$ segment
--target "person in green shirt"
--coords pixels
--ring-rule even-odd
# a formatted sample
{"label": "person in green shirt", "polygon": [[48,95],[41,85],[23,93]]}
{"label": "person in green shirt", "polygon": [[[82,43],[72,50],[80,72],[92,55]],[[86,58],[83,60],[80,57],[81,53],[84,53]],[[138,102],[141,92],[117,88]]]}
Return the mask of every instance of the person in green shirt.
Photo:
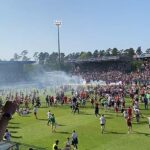
{"label": "person in green shirt", "polygon": [[54,114],[52,114],[51,120],[52,132],[55,132],[56,126],[56,122]]}

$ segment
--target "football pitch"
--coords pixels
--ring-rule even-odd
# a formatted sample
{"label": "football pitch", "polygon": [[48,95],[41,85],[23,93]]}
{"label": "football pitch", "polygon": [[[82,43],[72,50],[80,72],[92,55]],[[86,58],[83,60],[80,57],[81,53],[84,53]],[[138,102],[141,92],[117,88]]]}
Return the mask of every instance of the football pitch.
{"label": "football pitch", "polygon": [[[143,115],[140,119],[140,123],[136,123],[135,117],[132,121],[133,129],[132,133],[128,134],[127,130],[128,131],[126,123],[121,113],[119,113],[117,117],[113,110],[104,111],[102,107],[100,107],[100,114],[105,114],[106,122],[105,134],[101,133],[99,118],[94,115],[94,108],[91,107],[90,102],[87,103],[85,108],[80,108],[80,113],[74,115],[71,111],[70,106],[68,105],[53,107],[48,107],[50,108],[45,107],[45,102],[43,97],[41,108],[38,109],[38,119],[36,119],[31,108],[31,113],[25,116],[20,116],[16,113],[10,121],[8,128],[11,133],[11,141],[21,143],[27,145],[32,145],[46,150],[52,150],[52,146],[56,139],[60,140],[59,147],[64,148],[67,137],[71,137],[71,134],[74,129],[77,133],[79,142],[78,147],[79,150],[140,150],[149,150],[150,148],[149,144],[150,140],[150,130],[148,126],[148,122],[147,118],[149,114],[149,109],[148,111],[142,110],[141,111]],[[47,126],[47,112],[50,111],[55,114],[57,125],[55,133],[52,133],[51,126]],[[27,148],[22,146],[22,150]]]}

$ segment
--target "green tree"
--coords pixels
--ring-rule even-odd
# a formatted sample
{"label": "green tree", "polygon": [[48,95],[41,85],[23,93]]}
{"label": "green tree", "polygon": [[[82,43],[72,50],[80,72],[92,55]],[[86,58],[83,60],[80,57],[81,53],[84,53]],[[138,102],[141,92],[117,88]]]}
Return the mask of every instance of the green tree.
{"label": "green tree", "polygon": [[93,57],[96,58],[97,58],[99,54],[98,50],[95,50],[93,53]]}
{"label": "green tree", "polygon": [[92,53],[90,51],[86,53],[86,58],[91,58],[92,57]]}
{"label": "green tree", "polygon": [[49,57],[49,54],[46,52],[43,53],[42,51],[41,54],[40,52],[38,56],[39,64],[44,65]]}
{"label": "green tree", "polygon": [[27,56],[28,52],[27,50],[23,50],[20,55],[21,55],[22,59],[22,61],[29,61],[31,59]]}
{"label": "green tree", "polygon": [[141,55],[143,53],[141,47],[138,47],[136,51],[137,56],[138,55]]}
{"label": "green tree", "polygon": [[117,48],[113,48],[111,51],[111,54],[114,56],[118,56],[119,54],[119,50]]}
{"label": "green tree", "polygon": [[36,52],[33,54],[33,57],[36,62],[37,60],[38,62],[38,54],[40,53]]}
{"label": "green tree", "polygon": [[22,61],[29,61],[31,59],[26,56],[23,56],[22,59]]}
{"label": "green tree", "polygon": [[110,56],[111,54],[112,49],[110,48],[106,50],[105,53],[106,56]]}
{"label": "green tree", "polygon": [[128,48],[130,49],[125,49],[124,51],[124,55],[129,57],[132,58],[133,58],[133,57],[135,54],[135,50],[132,48]]}
{"label": "green tree", "polygon": [[88,57],[87,53],[85,52],[81,52],[79,58],[80,59],[87,59]]}
{"label": "green tree", "polygon": [[16,53],[15,53],[12,59],[10,60],[15,61],[19,61],[21,57],[21,56]]}
{"label": "green tree", "polygon": [[61,63],[63,63],[65,58],[65,54],[64,53],[60,53]]}
{"label": "green tree", "polygon": [[149,47],[146,51],[147,54],[150,54],[150,49]]}
{"label": "green tree", "polygon": [[100,50],[99,53],[100,58],[101,57],[105,55],[105,50]]}

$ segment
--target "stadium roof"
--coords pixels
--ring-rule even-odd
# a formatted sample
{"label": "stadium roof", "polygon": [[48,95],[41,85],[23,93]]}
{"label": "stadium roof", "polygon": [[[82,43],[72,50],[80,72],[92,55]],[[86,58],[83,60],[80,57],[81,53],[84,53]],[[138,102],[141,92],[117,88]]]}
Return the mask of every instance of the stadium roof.
{"label": "stadium roof", "polygon": [[35,63],[35,61],[0,61],[0,64],[31,64]]}
{"label": "stadium roof", "polygon": [[150,58],[150,54],[146,53],[144,53],[140,55],[140,58]]}
{"label": "stadium roof", "polygon": [[114,56],[102,56],[104,57],[95,58],[81,59],[70,59],[65,62],[72,63],[77,63],[92,62],[96,62],[111,61],[130,61],[130,59],[126,57]]}

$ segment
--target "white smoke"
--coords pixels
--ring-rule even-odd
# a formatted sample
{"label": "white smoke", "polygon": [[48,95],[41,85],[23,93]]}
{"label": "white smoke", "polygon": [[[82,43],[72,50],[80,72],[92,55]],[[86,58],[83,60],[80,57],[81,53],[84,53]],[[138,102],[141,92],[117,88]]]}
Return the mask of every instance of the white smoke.
{"label": "white smoke", "polygon": [[66,85],[73,85],[82,84],[84,83],[84,79],[80,76],[76,76],[74,75],[68,74],[62,71],[53,71],[51,72],[45,72],[43,73],[39,76],[37,76],[37,80],[41,82],[39,82],[42,86],[55,87]]}

